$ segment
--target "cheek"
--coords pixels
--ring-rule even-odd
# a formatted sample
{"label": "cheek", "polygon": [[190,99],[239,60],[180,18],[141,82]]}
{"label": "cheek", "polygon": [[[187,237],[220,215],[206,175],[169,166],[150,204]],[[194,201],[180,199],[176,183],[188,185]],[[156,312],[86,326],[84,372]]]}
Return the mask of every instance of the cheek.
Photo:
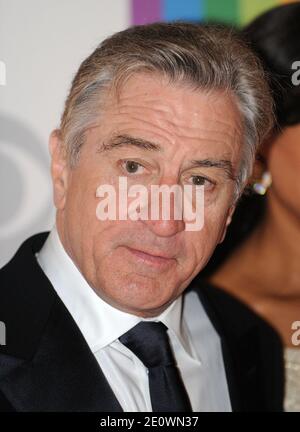
{"label": "cheek", "polygon": [[87,161],[86,163],[84,159],[81,166],[75,170],[68,188],[67,195],[67,200],[66,207],[73,221],[77,221],[80,225],[80,229],[86,229],[91,231],[95,230],[97,232],[99,229],[99,220],[96,213],[97,207],[101,198],[97,197],[97,191],[99,186],[110,185],[115,186],[115,178],[108,172],[108,164],[99,166],[94,162]]}
{"label": "cheek", "polygon": [[300,212],[300,183],[299,179],[300,175],[300,148],[294,143],[287,145],[281,144],[283,145],[275,145],[269,157],[268,163],[272,178],[272,191],[279,197],[281,201]]}
{"label": "cheek", "polygon": [[69,223],[73,226],[77,225],[76,226],[78,231],[85,231],[92,230],[96,224],[96,212],[97,200],[94,188],[86,182],[82,181],[81,183],[80,178],[69,186],[66,202],[66,209],[65,213]]}
{"label": "cheek", "polygon": [[199,268],[198,271],[204,267],[214,251],[222,235],[223,230],[227,217],[227,213],[223,211],[219,213],[215,211],[207,211],[205,214],[204,224],[201,230],[197,232],[186,232],[186,241],[188,252],[189,257],[193,257],[193,260],[196,266]]}
{"label": "cheek", "polygon": [[70,183],[68,188],[65,207],[63,215],[65,228],[73,255],[82,270],[87,271],[87,267],[91,267],[92,265],[94,250],[94,244],[101,245],[101,232],[106,231],[111,223],[110,221],[98,221],[96,211],[99,199],[96,195],[96,189],[100,182],[99,178],[87,175],[81,172],[77,172]]}

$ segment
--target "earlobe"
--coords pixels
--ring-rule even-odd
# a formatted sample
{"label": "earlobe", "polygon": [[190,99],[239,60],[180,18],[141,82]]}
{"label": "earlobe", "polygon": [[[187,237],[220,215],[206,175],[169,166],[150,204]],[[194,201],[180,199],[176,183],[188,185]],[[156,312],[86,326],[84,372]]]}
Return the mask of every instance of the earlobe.
{"label": "earlobe", "polygon": [[51,134],[49,140],[49,149],[51,157],[51,174],[52,178],[53,188],[54,203],[57,209],[63,209],[65,204],[65,200],[67,188],[68,173],[68,169],[63,143],[61,139],[59,130],[54,130]]}

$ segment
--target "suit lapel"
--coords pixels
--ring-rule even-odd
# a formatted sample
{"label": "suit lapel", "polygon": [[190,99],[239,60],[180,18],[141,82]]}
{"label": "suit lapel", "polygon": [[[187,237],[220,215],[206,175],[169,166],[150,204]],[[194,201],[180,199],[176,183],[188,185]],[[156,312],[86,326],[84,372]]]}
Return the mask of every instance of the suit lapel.
{"label": "suit lapel", "polygon": [[48,234],[42,234],[33,237],[25,242],[12,260],[1,272],[1,287],[6,293],[0,306],[0,316],[4,319],[7,329],[7,346],[0,346],[0,390],[17,411],[123,411],[109,385],[99,365],[74,320],[56,293],[51,284],[39,266],[33,254],[41,248]]}
{"label": "suit lapel", "polygon": [[17,411],[94,411],[98,412],[105,411],[123,411],[102,372],[97,362],[76,325],[62,303],[56,301],[34,357],[29,361],[25,361],[10,373],[1,383],[0,387],[2,391]]}
{"label": "suit lapel", "polygon": [[242,304],[237,307],[237,302],[225,293],[210,286],[203,282],[196,284],[196,280],[192,284],[190,289],[194,289],[197,293],[212,323],[220,337],[224,364],[230,398],[233,411],[251,411],[259,409],[264,405],[263,396],[265,392],[259,386],[263,383],[258,382],[260,354],[259,333],[254,321],[244,318],[249,316],[249,312],[244,309]]}

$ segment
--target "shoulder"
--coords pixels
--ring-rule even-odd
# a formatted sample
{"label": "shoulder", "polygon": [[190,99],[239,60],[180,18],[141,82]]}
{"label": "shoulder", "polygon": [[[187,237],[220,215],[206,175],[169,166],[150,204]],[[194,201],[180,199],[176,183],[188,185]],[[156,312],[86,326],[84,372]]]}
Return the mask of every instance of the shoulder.
{"label": "shoulder", "polygon": [[26,240],[20,247],[14,256],[0,271],[0,321],[5,324],[6,334],[6,345],[0,347],[1,353],[23,358],[31,354],[33,346],[36,344],[36,338],[40,335],[51,310],[54,301],[56,297],[55,292],[52,286],[36,260],[35,253],[39,251],[44,243],[49,233],[42,233],[33,236]]}
{"label": "shoulder", "polygon": [[25,240],[8,263],[0,269],[0,277],[3,277],[11,273],[12,269],[17,266],[23,266],[29,263],[29,261],[32,261],[34,254],[40,250],[47,238],[50,232],[42,232],[44,233],[39,233],[32,236]]}

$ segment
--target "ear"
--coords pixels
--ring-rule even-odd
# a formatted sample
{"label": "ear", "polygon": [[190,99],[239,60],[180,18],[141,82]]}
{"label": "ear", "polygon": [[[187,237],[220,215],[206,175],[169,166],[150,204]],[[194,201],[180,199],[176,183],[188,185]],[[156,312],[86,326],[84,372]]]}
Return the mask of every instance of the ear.
{"label": "ear", "polygon": [[56,208],[61,210],[64,208],[68,183],[68,167],[67,160],[62,140],[61,139],[59,130],[54,130],[51,134],[49,138],[49,149],[51,157],[51,172],[53,187],[53,191],[54,203]]}
{"label": "ear", "polygon": [[256,155],[253,167],[253,171],[249,179],[248,178],[247,186],[250,186],[260,181],[262,176],[263,172],[267,170],[267,162],[269,155],[271,147],[272,146],[274,142],[275,136],[274,134],[270,134],[268,138],[263,142],[259,150]]}
{"label": "ear", "polygon": [[251,176],[248,178],[246,187],[251,188],[254,183],[256,183],[260,182],[263,174],[266,169],[266,161],[264,157],[261,153],[258,153],[255,158],[255,159]]}
{"label": "ear", "polygon": [[219,242],[217,243],[222,243],[224,239],[227,232],[227,229],[231,222],[233,214],[235,210],[236,206],[236,204],[233,204],[228,210],[228,211],[224,226],[223,225],[223,229],[221,233],[221,238]]}

